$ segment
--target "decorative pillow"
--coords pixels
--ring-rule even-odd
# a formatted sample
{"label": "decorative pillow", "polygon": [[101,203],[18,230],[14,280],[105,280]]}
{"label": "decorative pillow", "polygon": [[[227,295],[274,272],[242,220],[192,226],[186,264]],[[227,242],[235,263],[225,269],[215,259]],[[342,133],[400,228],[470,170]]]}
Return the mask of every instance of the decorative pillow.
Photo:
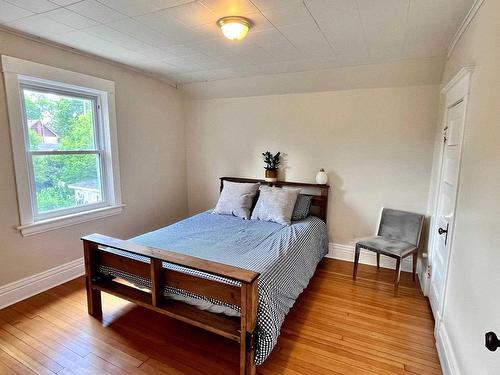
{"label": "decorative pillow", "polygon": [[228,215],[232,215],[246,219],[250,219],[250,210],[252,206],[253,198],[258,190],[260,183],[239,183],[224,181],[224,185],[217,204],[212,213]]}
{"label": "decorative pillow", "polygon": [[263,186],[260,190],[259,198],[252,214],[251,219],[275,222],[286,225],[291,225],[291,218],[294,206],[298,195],[301,189],[286,189]]}
{"label": "decorative pillow", "polygon": [[296,201],[293,211],[291,219],[293,221],[301,220],[304,219],[309,216],[312,199],[312,196],[307,195],[299,194]]}

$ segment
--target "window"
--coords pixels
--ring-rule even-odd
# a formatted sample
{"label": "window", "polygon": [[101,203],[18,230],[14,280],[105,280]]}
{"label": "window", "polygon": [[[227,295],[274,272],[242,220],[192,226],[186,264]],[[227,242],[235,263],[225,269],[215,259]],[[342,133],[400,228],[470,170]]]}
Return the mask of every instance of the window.
{"label": "window", "polygon": [[116,148],[116,131],[114,121],[114,83],[101,79],[8,57],[2,55],[2,66],[6,83],[7,98],[21,222],[19,228],[24,236],[121,212],[121,206]]}

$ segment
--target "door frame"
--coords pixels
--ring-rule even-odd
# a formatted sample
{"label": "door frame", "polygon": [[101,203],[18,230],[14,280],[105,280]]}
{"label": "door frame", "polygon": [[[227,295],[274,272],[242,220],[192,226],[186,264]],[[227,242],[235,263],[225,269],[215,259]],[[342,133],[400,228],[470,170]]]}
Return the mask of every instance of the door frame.
{"label": "door frame", "polygon": [[446,128],[448,120],[448,112],[450,108],[462,101],[465,103],[464,123],[461,136],[458,166],[458,173],[456,193],[453,211],[454,213],[454,219],[450,229],[451,235],[448,239],[449,243],[449,254],[446,266],[446,275],[443,288],[441,304],[437,312],[431,305],[435,319],[435,332],[437,333],[441,324],[444,311],[447,288],[451,259],[453,255],[453,245],[458,196],[460,188],[461,172],[461,167],[463,156],[463,146],[467,124],[468,105],[471,79],[474,67],[470,66],[462,68],[442,89],[440,94],[444,96],[444,112],[440,135],[441,140],[440,144],[438,172],[436,179],[436,190],[432,199],[432,213],[429,226],[430,230],[429,241],[429,261],[431,273],[429,280],[427,294],[430,299],[430,290],[432,281],[433,263],[435,252],[439,237],[436,233],[435,228],[437,223],[438,207],[441,182],[442,184],[443,161],[445,145],[441,138],[445,135]]}

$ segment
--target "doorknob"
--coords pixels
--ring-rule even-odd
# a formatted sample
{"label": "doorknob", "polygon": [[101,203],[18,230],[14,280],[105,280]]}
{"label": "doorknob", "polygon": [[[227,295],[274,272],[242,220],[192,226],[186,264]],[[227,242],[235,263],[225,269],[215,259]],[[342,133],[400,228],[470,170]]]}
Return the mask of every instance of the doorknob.
{"label": "doorknob", "polygon": [[438,229],[438,234],[441,235],[445,234],[445,239],[444,243],[446,247],[447,243],[448,233],[449,226],[449,222],[446,227],[446,229],[444,229],[440,227]]}
{"label": "doorknob", "polygon": [[492,351],[496,351],[500,346],[500,341],[494,332],[487,332],[485,335],[485,345],[488,350]]}

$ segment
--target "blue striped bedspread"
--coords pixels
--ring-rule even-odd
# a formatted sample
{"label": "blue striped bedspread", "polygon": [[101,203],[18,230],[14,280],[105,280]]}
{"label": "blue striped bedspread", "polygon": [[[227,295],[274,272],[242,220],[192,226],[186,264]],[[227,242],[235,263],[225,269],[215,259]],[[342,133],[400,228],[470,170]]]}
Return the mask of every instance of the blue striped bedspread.
{"label": "blue striped bedspread", "polygon": [[[293,222],[290,226],[255,220],[245,220],[233,216],[212,214],[208,212],[204,212],[171,225],[131,239],[130,241],[147,246],[151,246],[247,269],[261,273],[258,280],[259,303],[257,318],[257,333],[255,363],[259,366],[268,357],[276,343],[285,317],[302,291],[306,288],[319,262],[328,251],[328,244],[326,224],[318,218],[312,216],[300,221]],[[236,316],[239,312],[238,307],[181,290],[166,287],[165,296],[180,299],[186,302],[203,301],[211,307],[221,308],[221,312],[234,311]],[[125,278],[139,286],[149,287],[151,281],[131,276],[112,269],[101,267],[101,272]],[[237,285],[235,281],[217,277],[170,264],[164,262],[165,267]],[[146,262],[150,259],[128,253],[123,254]],[[208,311],[218,311],[210,307]]]}

